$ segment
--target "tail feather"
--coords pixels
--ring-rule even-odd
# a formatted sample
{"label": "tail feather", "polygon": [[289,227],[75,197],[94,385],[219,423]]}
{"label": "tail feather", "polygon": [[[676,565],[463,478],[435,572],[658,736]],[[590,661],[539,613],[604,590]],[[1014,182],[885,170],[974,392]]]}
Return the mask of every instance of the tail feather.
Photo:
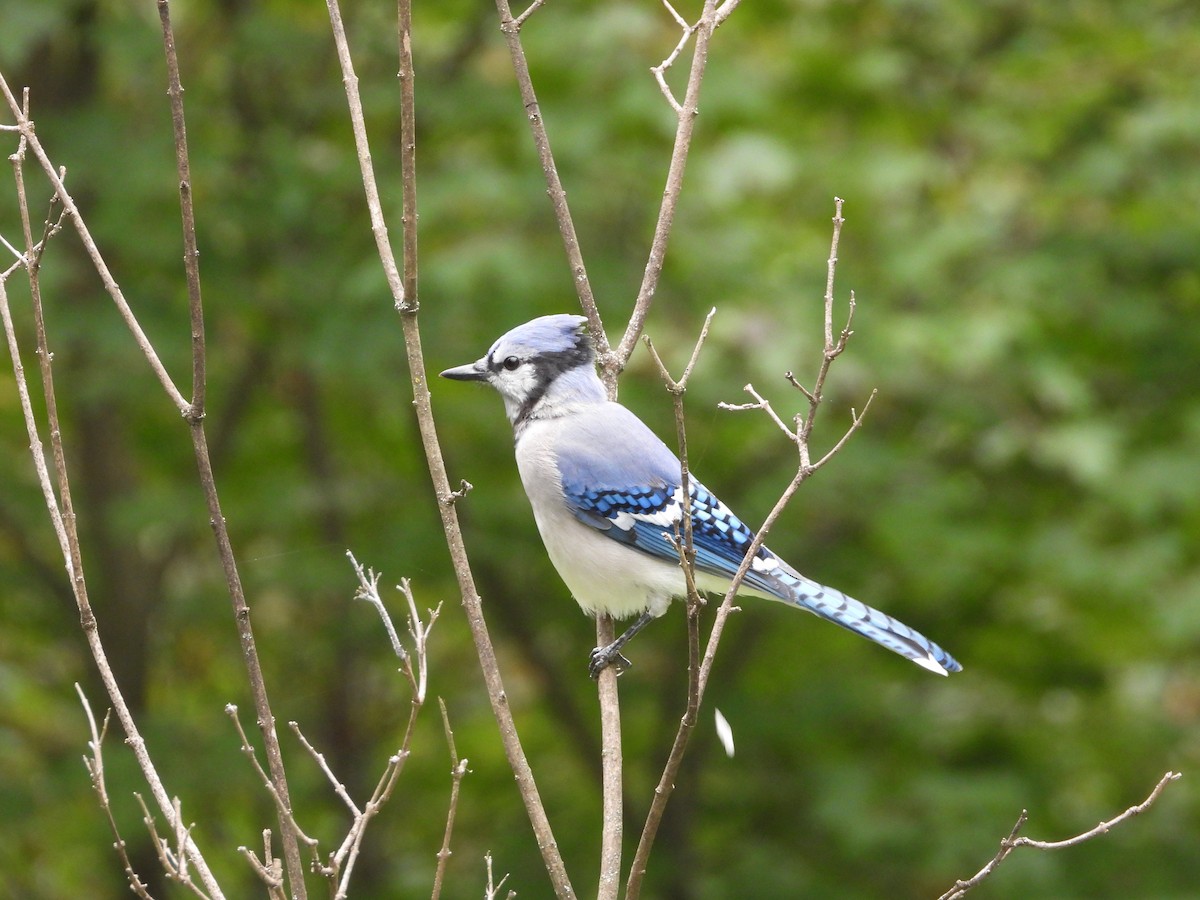
{"label": "tail feather", "polygon": [[795,605],[877,643],[930,671],[944,676],[962,670],[961,664],[940,646],[898,620],[839,591],[807,579],[768,551],[759,556],[746,578],[747,586],[764,592],[773,598]]}

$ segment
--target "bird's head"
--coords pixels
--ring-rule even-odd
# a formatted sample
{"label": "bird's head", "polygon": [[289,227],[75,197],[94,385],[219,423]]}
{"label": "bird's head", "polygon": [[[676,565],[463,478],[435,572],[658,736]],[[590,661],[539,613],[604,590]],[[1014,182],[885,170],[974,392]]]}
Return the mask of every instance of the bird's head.
{"label": "bird's head", "polygon": [[536,318],[509,331],[496,340],[486,355],[472,363],[448,369],[440,373],[442,377],[455,380],[484,382],[496,389],[502,396],[510,422],[519,430],[530,419],[561,415],[579,405],[605,401],[606,395],[595,371],[593,343],[586,330],[586,318],[578,315],[559,314]]}

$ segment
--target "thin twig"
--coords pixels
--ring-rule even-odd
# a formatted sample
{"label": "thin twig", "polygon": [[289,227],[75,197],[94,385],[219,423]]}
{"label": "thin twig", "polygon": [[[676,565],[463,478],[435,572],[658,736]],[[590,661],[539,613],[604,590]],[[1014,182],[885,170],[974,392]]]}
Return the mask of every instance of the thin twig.
{"label": "thin twig", "polygon": [[183,101],[183,90],[170,15],[169,0],[157,0],[163,37],[168,79],[168,94],[171,109],[179,184],[180,202],[184,248],[184,263],[188,294],[191,323],[193,378],[190,417],[202,419],[205,407],[205,371],[206,361],[203,310],[199,272],[199,252],[197,242],[189,157]]}
{"label": "thin twig", "polygon": [[408,654],[403,646],[390,616],[378,592],[379,575],[372,570],[364,570],[355,558],[351,551],[347,551],[347,556],[351,562],[359,581],[359,585],[355,593],[355,598],[366,601],[375,607],[381,618],[395,654],[402,661],[407,660]]}
{"label": "thin twig", "polygon": [[93,711],[80,685],[76,682],[75,689],[86,714],[90,736],[89,746],[90,754],[82,757],[100,804],[114,838],[114,848],[117,852],[131,889],[136,895],[144,900],[153,900],[147,888],[136,872],[128,855],[126,842],[121,836],[114,817],[107,792],[102,747],[103,741],[108,729],[110,713],[106,713],[103,725],[98,728]]}
{"label": "thin twig", "polygon": [[694,31],[694,26],[687,23],[667,0],[661,0],[664,6],[680,28],[682,33],[680,38],[676,45],[668,56],[656,66],[651,68],[662,93],[678,116],[683,114],[683,108],[674,95],[665,78],[665,73],[673,64],[686,46]]}
{"label": "thin twig", "polygon": [[[397,632],[377,590],[379,576],[358,564],[352,554],[348,553],[359,580],[356,597],[371,602],[378,610],[401,665],[400,670],[413,691],[408,722],[398,749],[389,759],[372,795],[361,807],[353,801],[343,783],[333,772],[325,758],[304,735],[296,722],[289,722],[289,726],[329,781],[350,812],[353,821],[339,847],[324,860],[314,859],[313,868],[328,880],[335,900],[348,897],[350,881],[369,823],[392,795],[405,762],[409,757],[418,714],[423,706],[427,681],[427,640],[440,611],[440,606],[429,611],[427,621],[422,623],[408,579],[403,580],[399,588],[407,601],[408,631],[413,640],[413,648],[410,652],[401,645]],[[309,846],[316,850],[314,840]]]}
{"label": "thin twig", "polygon": [[742,389],[754,398],[754,403],[736,404],[721,402],[717,403],[718,408],[727,411],[763,410],[774,424],[793,442],[797,442],[797,434],[782,419],[774,410],[769,401],[762,397],[752,384],[748,384]]}
{"label": "thin twig", "polygon": [[957,900],[990,876],[1001,863],[1017,848],[1026,847],[1048,851],[1076,846],[1107,833],[1113,828],[1145,811],[1155,803],[1168,785],[1182,777],[1180,773],[1168,771],[1144,800],[1111,819],[1101,822],[1092,829],[1063,840],[1053,841],[1042,841],[1017,836],[1028,820],[1027,811],[1023,810],[1009,834],[1001,843],[997,854],[971,878],[957,881],[952,889],[941,896],[938,900]]}
{"label": "thin twig", "polygon": [[345,786],[330,768],[324,755],[315,749],[302,732],[297,722],[288,721],[289,727],[329,781],[338,797],[342,799],[353,817],[361,816],[361,811],[350,796]]}
{"label": "thin twig", "polygon": [[468,760],[458,756],[445,702],[439,696],[438,701],[451,761],[451,791],[442,845],[437,854],[437,863],[432,889],[431,900],[439,900],[444,882],[446,869],[452,852],[450,848],[451,840],[459,799],[462,780],[468,772]]}
{"label": "thin twig", "polygon": [[173,827],[177,848],[173,850],[169,841],[159,835],[155,821],[143,798],[138,792],[134,796],[143,812],[143,823],[149,832],[160,864],[169,877],[184,886],[194,894],[204,900],[211,900],[210,896],[191,879],[187,871],[187,864],[192,855],[178,852],[179,845],[185,846],[192,843],[190,827],[184,829],[181,825],[182,818],[179,799],[175,798],[171,805],[171,813],[168,817],[168,824],[175,823]]}
{"label": "thin twig", "polygon": [[[497,882],[494,881],[493,869],[493,860],[489,850],[485,855],[485,861],[487,876],[487,882],[485,890],[485,900],[495,900],[500,890],[510,875],[506,874]],[[510,890],[507,895],[508,899],[516,896],[516,892]]]}
{"label": "thin twig", "polygon": [[283,867],[283,861],[273,856],[270,829],[264,829],[262,833],[264,848],[262,861],[254,851],[244,846],[240,846],[236,849],[246,858],[257,875],[267,888],[269,897],[273,900],[286,900],[286,894],[284,886]]}
{"label": "thin twig", "polygon": [[[844,200],[835,196],[835,208],[830,253],[827,263],[827,274],[824,298],[824,351],[812,391],[801,388],[809,403],[807,414],[797,424],[797,441],[802,468],[810,468],[809,441],[817,412],[823,397],[824,384],[833,361],[843,351],[852,332],[851,328],[856,302],[852,292],[850,297],[847,321],[836,344],[833,335],[834,285],[841,231],[845,221],[842,215]],[[795,386],[801,387],[794,377],[788,378]]]}
{"label": "thin twig", "polygon": [[66,189],[64,181],[49,158],[35,132],[33,122],[18,104],[5,79],[0,74],[0,90],[14,115],[28,146],[61,201],[101,281],[156,377],[180,413],[186,415],[191,405],[175,385],[137,319],[98,248],[75,202]]}
{"label": "thin twig", "polygon": [[533,0],[523,13],[513,19],[514,26],[519,30],[524,24],[527,19],[542,7],[546,0]]}
{"label": "thin twig", "polygon": [[[397,38],[399,65],[398,75],[401,87],[400,108],[402,214],[402,247],[403,251],[402,294],[395,298],[396,309],[403,313],[415,313],[418,308],[418,232],[416,160],[415,91],[415,75],[412,51],[412,0],[397,0]],[[365,130],[362,139],[365,146]]]}
{"label": "thin twig", "polygon": [[652,848],[668,801],[675,786],[685,750],[696,723],[704,689],[700,651],[699,616],[704,603],[695,583],[690,482],[683,397],[716,312],[715,307],[707,315],[684,372],[679,380],[674,380],[647,335],[645,342],[668,391],[672,395],[681,467],[682,528],[673,536],[667,535],[676,548],[687,591],[688,686],[685,707],[672,748],[652,800],[639,841],[626,889],[626,900],[638,898]]}
{"label": "thin twig", "polygon": [[310,847],[316,846],[319,842],[305,833],[296,821],[290,807],[285,805],[277,790],[274,782],[259,761],[256,753],[241,723],[237,705],[230,703],[225,706],[225,712],[233,722],[241,742],[240,749],[249,760],[275,804],[279,816],[298,838]]}

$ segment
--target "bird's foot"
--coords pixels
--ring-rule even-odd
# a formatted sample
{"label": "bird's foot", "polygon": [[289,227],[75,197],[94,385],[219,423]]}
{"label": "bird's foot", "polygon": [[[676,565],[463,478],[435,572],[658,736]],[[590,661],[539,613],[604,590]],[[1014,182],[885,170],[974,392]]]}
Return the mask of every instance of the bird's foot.
{"label": "bird's foot", "polygon": [[597,680],[604,669],[613,666],[618,676],[631,667],[632,663],[621,653],[619,644],[594,648],[590,654],[589,667],[589,673],[592,680]]}

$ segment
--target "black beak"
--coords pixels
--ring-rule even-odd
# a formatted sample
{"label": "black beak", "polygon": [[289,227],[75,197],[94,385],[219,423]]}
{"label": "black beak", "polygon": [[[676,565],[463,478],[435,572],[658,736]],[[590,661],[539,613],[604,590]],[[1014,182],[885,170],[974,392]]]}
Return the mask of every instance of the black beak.
{"label": "black beak", "polygon": [[486,364],[486,359],[482,359],[472,363],[448,369],[440,373],[440,377],[462,381],[486,381],[490,377]]}

